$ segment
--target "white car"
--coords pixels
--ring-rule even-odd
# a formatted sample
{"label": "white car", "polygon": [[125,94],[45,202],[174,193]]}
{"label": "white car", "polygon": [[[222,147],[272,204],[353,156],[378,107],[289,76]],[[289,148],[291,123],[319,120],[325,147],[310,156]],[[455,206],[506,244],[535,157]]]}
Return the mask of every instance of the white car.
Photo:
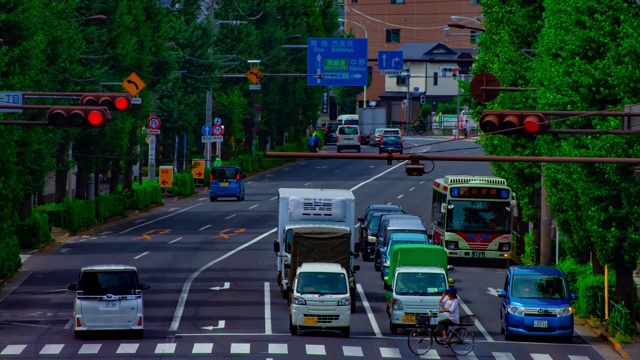
{"label": "white car", "polygon": [[82,268],[78,276],[78,282],[68,286],[68,290],[76,292],[74,307],[74,330],[76,338],[80,338],[82,334],[88,331],[105,330],[128,330],[135,331],[137,337],[142,338],[144,330],[143,307],[142,291],[150,288],[149,284],[139,282],[137,269],[133,266],[123,265],[95,265]]}
{"label": "white car", "polygon": [[355,150],[360,153],[361,147],[360,131],[358,126],[352,125],[340,125],[337,130],[337,152],[339,153],[343,150],[347,149],[351,149]]}

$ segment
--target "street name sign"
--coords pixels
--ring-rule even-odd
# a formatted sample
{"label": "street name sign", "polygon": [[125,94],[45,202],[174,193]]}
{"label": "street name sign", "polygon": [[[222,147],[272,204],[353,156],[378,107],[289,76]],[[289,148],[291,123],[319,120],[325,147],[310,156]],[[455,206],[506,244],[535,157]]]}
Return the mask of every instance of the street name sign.
{"label": "street name sign", "polygon": [[[10,105],[14,106],[19,105],[23,105],[23,96],[22,92],[6,92],[2,91],[4,92],[0,92],[0,105]],[[0,112],[5,112],[22,113],[23,109],[1,109],[0,107]]]}
{"label": "street name sign", "polygon": [[403,70],[403,51],[378,51],[378,70]]}
{"label": "street name sign", "polygon": [[347,38],[309,38],[307,48],[307,61],[308,69],[307,84],[311,86],[367,86],[368,64],[368,44],[367,39]]}

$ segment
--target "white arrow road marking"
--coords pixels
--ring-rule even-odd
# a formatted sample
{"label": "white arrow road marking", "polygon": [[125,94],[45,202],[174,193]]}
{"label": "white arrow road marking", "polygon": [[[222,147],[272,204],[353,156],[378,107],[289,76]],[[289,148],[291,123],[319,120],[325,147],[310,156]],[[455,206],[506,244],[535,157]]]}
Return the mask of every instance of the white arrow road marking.
{"label": "white arrow road marking", "polygon": [[215,327],[213,326],[202,327],[203,330],[208,330],[221,329],[225,327],[225,320],[219,320],[218,322],[218,326]]}
{"label": "white arrow road marking", "polygon": [[225,282],[223,286],[221,288],[220,286],[214,287],[209,288],[212,290],[218,290],[229,289],[230,287],[230,282]]}
{"label": "white arrow road marking", "polygon": [[498,291],[499,289],[488,287],[488,291],[487,293],[489,294],[497,297],[498,295]]}

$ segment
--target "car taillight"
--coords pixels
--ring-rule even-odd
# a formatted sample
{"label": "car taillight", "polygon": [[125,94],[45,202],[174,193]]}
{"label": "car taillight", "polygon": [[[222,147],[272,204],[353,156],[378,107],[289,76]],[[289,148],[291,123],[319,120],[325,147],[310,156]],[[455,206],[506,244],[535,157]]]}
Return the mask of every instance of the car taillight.
{"label": "car taillight", "polygon": [[339,141],[339,136],[336,136],[336,141]]}
{"label": "car taillight", "polygon": [[357,140],[360,141],[361,141],[361,139],[360,135],[358,135]]}
{"label": "car taillight", "polygon": [[241,175],[239,174],[240,173],[236,174],[236,178],[235,176],[236,180],[240,180],[241,179]]}
{"label": "car taillight", "polygon": [[214,175],[212,174],[210,174],[210,182],[213,182],[214,180]]}
{"label": "car taillight", "polygon": [[401,145],[402,144],[402,140],[398,140],[398,144]]}

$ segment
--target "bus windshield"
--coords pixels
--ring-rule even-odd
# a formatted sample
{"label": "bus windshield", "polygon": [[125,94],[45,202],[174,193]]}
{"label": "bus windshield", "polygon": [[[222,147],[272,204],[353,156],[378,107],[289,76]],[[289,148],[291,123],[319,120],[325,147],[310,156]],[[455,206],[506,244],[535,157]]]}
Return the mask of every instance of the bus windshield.
{"label": "bus windshield", "polygon": [[448,202],[447,211],[447,217],[446,221],[447,231],[478,231],[498,233],[510,233],[511,229],[511,210],[510,203],[506,201],[456,200],[452,200]]}

